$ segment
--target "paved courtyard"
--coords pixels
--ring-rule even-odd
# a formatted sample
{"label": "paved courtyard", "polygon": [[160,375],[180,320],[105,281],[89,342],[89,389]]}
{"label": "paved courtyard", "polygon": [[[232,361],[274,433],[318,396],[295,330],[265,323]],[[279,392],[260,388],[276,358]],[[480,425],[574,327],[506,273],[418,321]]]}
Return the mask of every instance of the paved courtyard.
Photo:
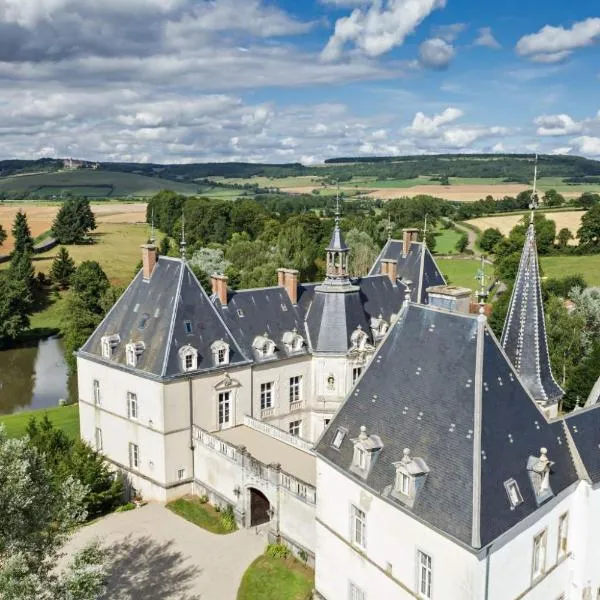
{"label": "paved courtyard", "polygon": [[124,513],[115,513],[79,530],[68,544],[67,553],[76,550],[97,538],[107,550],[111,564],[111,575],[106,599],[114,600],[235,600],[241,578],[248,565],[263,552],[267,542],[265,533],[256,533],[255,529],[238,531],[228,535],[218,535],[212,534],[188,522],[160,505],[150,504],[144,507]]}

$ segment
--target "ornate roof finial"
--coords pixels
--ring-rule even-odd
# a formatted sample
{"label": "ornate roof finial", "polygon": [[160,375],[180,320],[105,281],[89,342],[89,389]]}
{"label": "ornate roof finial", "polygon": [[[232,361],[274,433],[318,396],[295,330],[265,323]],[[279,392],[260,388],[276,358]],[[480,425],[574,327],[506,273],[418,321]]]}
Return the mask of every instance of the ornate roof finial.
{"label": "ornate roof finial", "polygon": [[185,261],[186,259],[186,250],[185,229],[185,215],[183,209],[182,212],[182,233],[180,247],[180,252],[182,260]]}
{"label": "ornate roof finial", "polygon": [[482,253],[481,258],[481,265],[476,277],[480,284],[479,290],[477,294],[479,302],[479,313],[483,315],[485,311],[484,309],[485,301],[488,295],[486,287],[485,262],[485,257]]}
{"label": "ornate roof finial", "polygon": [[428,225],[427,221],[428,217],[428,214],[425,214],[423,232],[423,246],[426,247],[427,245],[427,229]]}
{"label": "ornate roof finial", "polygon": [[538,156],[536,152],[535,156],[534,177],[534,181],[532,194],[531,201],[529,207],[531,211],[530,216],[530,224],[534,224],[534,210],[538,207],[537,188],[538,166]]}
{"label": "ornate roof finial", "polygon": [[336,228],[339,228],[340,220],[340,187],[339,182],[338,180],[337,185],[336,201],[335,222]]}
{"label": "ornate roof finial", "polygon": [[392,229],[391,220],[391,216],[388,212],[388,217],[387,234],[388,240],[390,240],[392,236]]}
{"label": "ornate roof finial", "polygon": [[150,243],[153,244],[155,243],[155,234],[154,215],[154,207],[152,207],[151,224],[151,232]]}

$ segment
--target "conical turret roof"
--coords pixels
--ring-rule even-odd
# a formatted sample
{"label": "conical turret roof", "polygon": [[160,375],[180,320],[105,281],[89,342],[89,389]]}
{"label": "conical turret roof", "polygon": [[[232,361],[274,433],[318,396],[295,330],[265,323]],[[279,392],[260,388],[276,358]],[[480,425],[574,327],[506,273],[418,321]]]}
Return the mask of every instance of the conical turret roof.
{"label": "conical turret roof", "polygon": [[501,339],[503,347],[528,390],[535,400],[544,404],[553,404],[559,401],[564,393],[553,377],[549,356],[543,304],[541,292],[539,267],[534,223],[533,218],[529,225],[517,275]]}

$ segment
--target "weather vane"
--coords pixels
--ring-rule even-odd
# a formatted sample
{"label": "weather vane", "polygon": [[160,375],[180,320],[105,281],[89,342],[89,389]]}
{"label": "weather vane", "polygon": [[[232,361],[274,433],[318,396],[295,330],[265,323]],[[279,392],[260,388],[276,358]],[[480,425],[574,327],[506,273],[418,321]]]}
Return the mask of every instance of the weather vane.
{"label": "weather vane", "polygon": [[480,287],[478,294],[479,302],[480,306],[483,306],[488,295],[486,287],[485,261],[485,256],[481,254],[481,261],[480,268],[477,273],[476,278],[479,281]]}
{"label": "weather vane", "polygon": [[535,209],[538,207],[537,186],[538,168],[538,155],[536,152],[535,156],[534,177],[533,189],[532,193],[531,200],[529,207],[531,211],[530,218],[530,223],[533,223],[533,217]]}
{"label": "weather vane", "polygon": [[185,229],[185,215],[183,209],[182,212],[182,235],[181,239],[180,248],[181,257],[185,262],[186,258],[186,250]]}

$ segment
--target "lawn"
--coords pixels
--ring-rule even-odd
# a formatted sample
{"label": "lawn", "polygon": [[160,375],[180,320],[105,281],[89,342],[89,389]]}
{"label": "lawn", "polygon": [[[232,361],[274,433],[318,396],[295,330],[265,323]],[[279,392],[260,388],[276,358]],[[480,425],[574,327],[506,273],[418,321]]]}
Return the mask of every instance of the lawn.
{"label": "lawn", "polygon": [[562,278],[567,275],[582,274],[589,286],[600,286],[600,254],[595,255],[579,256],[556,256],[540,257],[541,266],[545,277],[554,278]]}
{"label": "lawn", "polygon": [[443,229],[436,232],[436,239],[435,254],[451,254],[456,253],[456,245],[462,234],[450,228],[446,229]]}
{"label": "lawn", "polygon": [[79,407],[76,403],[62,407],[56,407],[42,410],[18,412],[10,415],[0,416],[0,424],[4,424],[8,437],[21,437],[25,434],[27,425],[31,416],[41,418],[43,414],[47,414],[49,418],[56,427],[64,431],[70,438],[75,439],[79,438]]}
{"label": "lawn", "polygon": [[[449,284],[459,286],[466,287],[474,290],[478,287],[478,283],[476,277],[480,268],[480,261],[475,259],[435,259],[444,276],[447,280]],[[486,274],[492,275],[492,267],[486,264]]]}
{"label": "lawn", "polygon": [[312,596],[312,590],[314,586],[314,571],[292,557],[284,558],[274,558],[264,554],[256,559],[245,572],[237,596],[237,600],[309,600]]}
{"label": "lawn", "polygon": [[167,504],[167,508],[176,514],[196,525],[214,534],[228,534],[235,530],[228,530],[223,524],[221,518],[221,513],[216,511],[215,508],[207,503],[201,503],[199,498],[191,496],[178,499]]}

